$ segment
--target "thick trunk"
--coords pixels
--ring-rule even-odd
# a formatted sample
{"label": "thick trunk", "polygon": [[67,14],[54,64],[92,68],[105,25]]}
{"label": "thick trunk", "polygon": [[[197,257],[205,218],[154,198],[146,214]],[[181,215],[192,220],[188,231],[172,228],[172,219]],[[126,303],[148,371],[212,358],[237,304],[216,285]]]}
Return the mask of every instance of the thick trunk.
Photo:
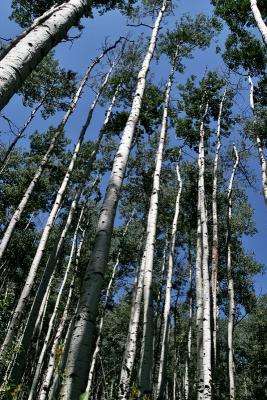
{"label": "thick trunk", "polygon": [[225,89],[220,105],[217,126],[217,139],[216,152],[213,165],[213,179],[212,202],[212,218],[213,228],[212,235],[213,233],[212,242],[212,260],[211,281],[212,303],[212,327],[213,331],[212,333],[213,355],[214,366],[216,365],[217,347],[217,289],[218,281],[217,283],[218,269],[219,248],[218,237],[218,216],[217,207],[218,175],[218,166],[220,153],[221,143],[221,120],[223,108],[224,103],[226,94],[226,90]]}
{"label": "thick trunk", "polygon": [[171,299],[172,285],[173,270],[174,266],[175,254],[175,248],[177,229],[180,207],[180,200],[182,188],[182,182],[178,164],[177,166],[178,190],[175,207],[175,211],[172,225],[171,242],[169,258],[168,263],[168,273],[167,278],[163,316],[164,319],[161,346],[161,351],[159,369],[157,387],[157,398],[162,400],[164,392],[164,382],[166,363],[166,355],[168,348],[168,337],[170,318]]}
{"label": "thick trunk", "polygon": [[92,361],[90,368],[88,381],[86,391],[88,393],[90,393],[92,387],[93,377],[94,372],[98,353],[99,353],[100,349],[101,339],[104,321],[105,316],[105,312],[108,302],[110,299],[112,294],[112,290],[117,271],[120,263],[121,254],[123,241],[128,231],[129,226],[135,213],[135,208],[132,214],[127,223],[124,230],[121,241],[122,241],[117,257],[116,261],[113,267],[112,274],[106,291],[104,305],[104,310],[100,320],[98,331],[98,336],[96,342],[95,349],[93,354]]}
{"label": "thick trunk", "polygon": [[136,281],[134,287],[130,317],[128,332],[125,348],[120,378],[119,389],[119,400],[127,400],[130,392],[130,384],[135,360],[137,345],[137,336],[140,317],[141,312],[141,308],[143,289],[144,266],[145,264],[145,249],[144,252],[139,272],[137,270]]}
{"label": "thick trunk", "polygon": [[53,137],[50,142],[49,148],[43,157],[37,169],[33,178],[24,194],[24,195],[12,217],[1,241],[0,248],[0,260],[1,260],[13,233],[17,223],[18,223],[31,195],[32,194],[44,171],[59,139],[63,132],[65,126],[69,118],[74,111],[77,105],[78,101],[82,94],[84,88],[90,76],[93,69],[101,60],[107,53],[117,45],[118,40],[114,45],[107,49],[102,52],[90,65],[87,70],[83,78],[80,83],[79,87],[72,100],[70,105],[63,118],[61,122],[57,128]]}
{"label": "thick trunk", "polygon": [[[264,198],[266,206],[267,206],[267,165],[263,149],[262,142],[260,137],[256,132],[255,136],[256,144],[259,156],[260,164],[261,164],[262,180],[262,186]],[[254,96],[254,86],[252,78],[249,75],[248,80],[249,78],[250,90],[250,105],[254,118],[255,118]]]}
{"label": "thick trunk", "polygon": [[160,179],[162,164],[164,147],[166,141],[168,117],[170,97],[175,70],[175,66],[178,55],[178,46],[172,63],[170,75],[166,86],[161,130],[160,134],[158,147],[156,156],[155,169],[153,179],[153,185],[150,203],[147,226],[146,251],[146,257],[144,273],[144,304],[143,331],[140,366],[139,373],[139,387],[141,396],[152,393],[152,379],[154,351],[153,350],[153,321],[154,317],[153,306],[153,301],[151,291],[153,268],[154,253],[156,236],[156,231],[158,212],[158,208],[160,185]]}
{"label": "thick trunk", "polygon": [[227,230],[227,264],[228,286],[228,304],[229,308],[228,317],[228,363],[229,385],[229,392],[230,400],[235,400],[235,380],[234,371],[235,367],[234,362],[233,337],[234,322],[235,314],[235,304],[234,281],[232,271],[231,239],[231,230],[232,208],[232,194],[234,178],[238,167],[239,161],[239,156],[236,148],[234,145],[235,162],[230,179],[228,191],[228,207]]}
{"label": "thick trunk", "polygon": [[16,135],[15,139],[11,142],[2,160],[1,161],[0,175],[2,174],[9,162],[11,155],[11,154],[17,143],[22,137],[22,136],[32,121],[37,112],[41,107],[45,99],[45,95],[43,98],[31,113],[28,119],[23,126],[18,132]]}
{"label": "thick trunk", "polygon": [[116,209],[129,155],[134,133],[139,117],[144,92],[146,83],[146,78],[155,48],[161,21],[167,5],[167,0],[164,0],[155,23],[150,40],[150,44],[138,76],[138,81],[136,91],[133,100],[132,108],[129,115],[114,162],[111,175],[105,196],[97,228],[95,243],[92,252],[91,258],[85,276],[77,314],[75,320],[75,324],[65,374],[65,381],[62,388],[60,398],[66,400],[76,400],[86,388],[93,348],[96,317],[100,295],[107,263]]}
{"label": "thick trunk", "polygon": [[55,8],[52,13],[47,12],[42,20],[42,16],[34,23],[32,27],[28,29],[26,34],[22,34],[19,39],[14,41],[9,48],[5,55],[0,62],[0,110],[7,104],[10,99],[22,85],[31,72],[47,53],[63,39],[71,27],[77,24],[79,20],[86,12],[86,8],[90,7],[91,0],[71,0]]}
{"label": "thick trunk", "polygon": [[202,321],[203,327],[203,396],[204,400],[211,399],[211,337],[210,292],[209,271],[209,267],[208,263],[209,259],[208,231],[207,220],[207,214],[205,194],[205,181],[204,177],[205,171],[205,159],[204,136],[204,120],[208,111],[208,102],[205,107],[205,111],[202,118],[200,130],[199,155],[198,163],[199,167],[199,173],[198,192],[200,213],[201,225],[202,251],[202,285],[203,307],[203,317]]}
{"label": "thick trunk", "polygon": [[31,266],[23,289],[19,299],[6,335],[1,352],[1,358],[5,353],[5,349],[11,344],[22,319],[23,312],[26,306],[41,260],[45,250],[48,239],[58,212],[60,208],[69,182],[78,156],[88,127],[91,121],[93,113],[102,92],[107,83],[114,66],[113,64],[105,78],[104,81],[91,106],[85,123],[81,131],[70,162],[68,168],[58,192],[52,209],[50,213],[39,243],[36,253]]}
{"label": "thick trunk", "polygon": [[266,46],[267,46],[267,27],[263,19],[259,9],[257,5],[257,0],[250,0],[251,9],[257,25],[260,32],[262,36]]}

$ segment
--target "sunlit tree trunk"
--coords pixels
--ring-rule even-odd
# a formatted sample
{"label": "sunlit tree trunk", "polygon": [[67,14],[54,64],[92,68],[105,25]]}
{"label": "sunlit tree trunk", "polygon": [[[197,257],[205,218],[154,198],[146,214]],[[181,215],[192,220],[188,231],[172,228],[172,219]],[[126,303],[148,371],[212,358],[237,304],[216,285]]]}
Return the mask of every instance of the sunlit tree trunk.
{"label": "sunlit tree trunk", "polygon": [[238,167],[239,161],[239,156],[236,147],[234,146],[235,163],[231,174],[227,197],[228,201],[227,233],[227,264],[228,286],[228,305],[229,309],[228,314],[228,363],[229,385],[229,392],[230,400],[235,400],[235,368],[234,359],[233,338],[233,334],[235,314],[235,301],[234,284],[234,280],[232,270],[231,238],[231,231],[232,209],[232,194],[234,178]]}
{"label": "sunlit tree trunk", "polygon": [[144,305],[143,328],[143,332],[140,364],[139,373],[139,388],[142,395],[151,394],[152,390],[153,356],[154,356],[153,345],[153,321],[154,317],[153,306],[153,302],[151,294],[151,289],[153,269],[154,252],[156,236],[156,232],[158,212],[158,208],[160,185],[160,179],[162,164],[164,147],[166,141],[168,117],[170,97],[175,70],[175,66],[178,55],[178,46],[172,63],[170,75],[166,86],[161,130],[160,134],[158,147],[156,155],[155,169],[153,179],[153,186],[150,201],[150,205],[147,224],[146,253],[146,257],[144,275]]}
{"label": "sunlit tree trunk", "polygon": [[257,0],[250,0],[250,4],[252,12],[259,30],[262,36],[266,46],[267,46],[267,27],[263,19],[259,9],[257,5]]}
{"label": "sunlit tree trunk", "polygon": [[[255,134],[255,138],[261,166],[262,178],[262,183],[263,193],[266,205],[267,207],[267,165],[263,149],[262,141],[260,137],[256,132]],[[252,78],[249,75],[248,80],[249,78],[250,90],[250,105],[254,118],[255,118],[254,94],[254,86]]]}
{"label": "sunlit tree trunk", "polygon": [[26,306],[39,266],[45,250],[48,239],[57,215],[62,203],[63,198],[69,182],[78,156],[87,130],[92,118],[93,113],[103,90],[107,83],[114,66],[114,63],[107,74],[91,106],[85,123],[82,128],[66,173],[59,189],[53,206],[46,223],[37,249],[31,266],[23,289],[19,299],[7,332],[1,351],[1,358],[5,353],[5,349],[11,344],[13,339],[20,324],[23,312]]}
{"label": "sunlit tree trunk", "polygon": [[163,330],[161,344],[161,350],[159,368],[157,387],[157,398],[162,400],[164,392],[164,382],[166,363],[166,355],[168,348],[168,338],[170,319],[171,299],[172,285],[173,269],[174,267],[177,227],[180,209],[180,200],[182,188],[182,181],[180,173],[179,166],[177,166],[178,191],[176,200],[174,218],[173,217],[171,239],[170,250],[168,262],[168,270],[166,287],[164,308],[163,315],[164,321],[163,326]]}
{"label": "sunlit tree trunk", "polygon": [[213,355],[214,366],[216,365],[217,347],[217,304],[218,266],[219,251],[218,234],[218,221],[217,202],[218,180],[218,167],[221,145],[221,122],[223,107],[225,99],[226,93],[225,89],[220,105],[217,126],[217,136],[216,151],[213,166],[213,177],[212,200],[212,221],[213,225],[212,230],[212,260],[211,281],[212,303],[212,333]]}
{"label": "sunlit tree trunk", "polygon": [[202,319],[203,329],[203,396],[204,400],[211,399],[211,319],[210,296],[209,267],[208,263],[209,259],[208,229],[207,222],[207,214],[205,194],[205,180],[204,176],[205,172],[205,158],[204,135],[205,135],[204,128],[204,121],[208,111],[208,103],[207,103],[202,117],[200,129],[199,156],[198,160],[199,170],[198,192],[201,226],[202,252],[202,286],[203,308],[203,317]]}
{"label": "sunlit tree trunk", "polygon": [[144,59],[141,69],[138,75],[137,88],[134,96],[131,110],[121,140],[114,162],[103,204],[96,233],[96,237],[90,261],[85,275],[77,314],[75,320],[75,325],[72,337],[68,359],[65,372],[65,378],[59,399],[69,400],[73,400],[79,397],[86,388],[90,365],[94,349],[93,349],[95,326],[98,307],[109,251],[116,209],[130,151],[134,133],[139,118],[142,101],[146,83],[146,78],[155,49],[158,33],[163,16],[167,6],[167,0],[164,0],[152,31],[149,47]]}
{"label": "sunlit tree trunk", "polygon": [[193,309],[192,288],[192,266],[191,251],[190,244],[189,244],[188,248],[189,274],[189,289],[188,293],[189,305],[188,331],[187,338],[187,353],[185,369],[184,384],[184,396],[185,400],[189,400],[189,389],[190,385],[189,378],[189,369],[191,360],[192,342],[192,325]]}
{"label": "sunlit tree trunk", "polygon": [[197,400],[203,400],[203,321],[203,291],[202,268],[202,232],[201,228],[200,205],[200,200],[198,197],[197,216],[197,232],[196,255],[195,277],[196,293],[196,336],[197,364],[197,372],[196,376],[197,384]]}
{"label": "sunlit tree trunk", "polygon": [[7,49],[3,51],[0,63],[0,110],[7,104],[10,99],[22,85],[31,72],[36,66],[51,49],[64,38],[71,27],[77,24],[80,18],[86,13],[86,9],[90,10],[91,0],[70,0],[62,4],[47,12],[35,21],[31,27],[29,28],[10,44]]}
{"label": "sunlit tree trunk", "polygon": [[121,240],[122,243],[118,252],[116,261],[113,267],[112,274],[108,284],[107,290],[106,290],[104,303],[103,307],[104,309],[103,314],[101,317],[98,329],[98,336],[96,342],[95,349],[93,354],[92,361],[90,368],[88,381],[87,385],[86,392],[90,393],[92,387],[93,377],[94,372],[98,353],[99,353],[100,349],[102,332],[104,323],[105,313],[106,308],[109,300],[112,294],[112,290],[118,267],[119,267],[122,249],[123,240],[127,234],[129,226],[136,211],[135,212],[135,208],[125,227]]}
{"label": "sunlit tree trunk", "polygon": [[31,196],[45,169],[59,139],[62,134],[66,124],[69,118],[76,108],[78,101],[81,96],[85,86],[94,68],[108,52],[116,46],[117,42],[109,48],[105,50],[93,61],[87,69],[85,74],[83,78],[80,83],[79,87],[77,91],[73,97],[71,103],[62,120],[55,132],[53,137],[50,142],[49,148],[43,157],[37,169],[33,178],[25,192],[9,223],[7,228],[1,241],[0,248],[0,260],[1,260],[17,224],[20,220],[23,212]]}

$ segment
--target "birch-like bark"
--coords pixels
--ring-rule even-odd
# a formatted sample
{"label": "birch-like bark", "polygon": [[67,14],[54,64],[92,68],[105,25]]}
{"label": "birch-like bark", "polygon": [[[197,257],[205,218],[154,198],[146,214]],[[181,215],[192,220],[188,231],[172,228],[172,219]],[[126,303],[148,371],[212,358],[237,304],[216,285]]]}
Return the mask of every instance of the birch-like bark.
{"label": "birch-like bark", "polygon": [[0,176],[6,168],[9,162],[11,155],[11,154],[17,143],[22,137],[24,133],[32,121],[34,117],[38,111],[41,107],[45,99],[45,95],[35,108],[31,113],[29,117],[23,126],[16,135],[15,139],[11,142],[2,160],[1,159]]}
{"label": "birch-like bark", "polygon": [[239,162],[239,155],[235,146],[233,147],[235,158],[235,162],[230,179],[227,198],[228,200],[228,207],[227,230],[227,264],[228,286],[228,303],[229,308],[228,317],[228,363],[229,385],[229,392],[230,400],[235,400],[235,368],[234,359],[233,338],[233,334],[235,314],[235,304],[234,281],[232,270],[231,241],[231,231],[232,209],[232,196],[233,184],[236,172]]}
{"label": "birch-like bark", "polygon": [[87,69],[83,78],[80,83],[79,87],[77,91],[73,97],[70,105],[63,118],[61,122],[57,128],[53,137],[50,142],[49,148],[43,157],[37,169],[33,178],[24,194],[22,199],[19,204],[12,217],[1,241],[0,248],[0,260],[1,260],[9,242],[14,231],[16,224],[21,220],[21,216],[36,185],[39,181],[45,168],[46,167],[59,138],[63,132],[65,126],[69,118],[74,111],[77,105],[78,101],[81,96],[85,86],[90,76],[93,69],[109,51],[116,47],[118,40],[114,45],[105,50],[91,63]]}
{"label": "birch-like bark", "polygon": [[153,354],[153,320],[154,316],[153,309],[153,302],[151,294],[152,275],[153,267],[154,253],[158,212],[158,208],[160,185],[160,179],[164,148],[166,140],[169,106],[171,90],[175,71],[175,66],[178,55],[178,46],[177,46],[165,92],[164,106],[160,136],[156,157],[155,168],[153,179],[153,185],[150,203],[147,226],[146,251],[146,258],[144,274],[144,307],[143,328],[143,332],[141,352],[141,357],[139,373],[139,388],[142,395],[152,393]]}
{"label": "birch-like bark", "polygon": [[22,318],[23,312],[26,306],[41,260],[46,247],[47,242],[58,212],[61,206],[64,196],[66,190],[78,156],[87,130],[92,118],[93,113],[103,90],[107,83],[112,72],[114,65],[113,64],[107,74],[89,110],[85,123],[82,128],[66,173],[59,189],[53,206],[44,229],[34,258],[31,266],[23,289],[12,317],[1,351],[1,357],[5,356],[5,351],[12,342]]}
{"label": "birch-like bark", "polygon": [[208,263],[209,259],[208,229],[207,222],[207,214],[205,194],[205,181],[204,177],[205,171],[205,159],[204,136],[205,135],[204,128],[204,121],[208,111],[209,104],[207,103],[202,117],[200,129],[199,156],[198,160],[199,170],[198,192],[200,213],[201,225],[202,251],[202,285],[203,307],[203,317],[202,321],[203,327],[203,396],[204,400],[211,399],[211,384],[212,380],[211,373],[211,319],[210,296],[209,267]]}
{"label": "birch-like bark", "polygon": [[90,9],[91,0],[70,0],[53,9],[51,13],[48,11],[43,18],[41,17],[33,23],[33,26],[28,29],[26,34],[22,34],[9,48],[5,55],[0,62],[0,110],[8,103],[10,99],[22,85],[31,72],[47,53],[63,39],[71,27],[77,24],[80,18],[86,13],[86,9]]}
{"label": "birch-like bark", "polygon": [[[256,145],[257,147],[258,153],[261,166],[262,178],[262,186],[264,198],[266,206],[267,206],[267,165],[264,153],[263,148],[262,142],[260,137],[256,132],[255,134]],[[254,94],[254,85],[251,76],[248,76],[250,87],[250,104],[251,110],[253,114],[254,119],[255,119],[255,115]]]}
{"label": "birch-like bark", "polygon": [[154,52],[161,21],[167,6],[167,0],[164,0],[152,31],[149,47],[139,72],[137,86],[133,101],[132,107],[128,118],[114,162],[111,175],[106,192],[97,228],[95,243],[92,252],[91,258],[85,276],[77,314],[75,319],[75,323],[65,374],[65,381],[61,390],[60,399],[71,400],[78,398],[86,388],[90,364],[93,352],[94,335],[96,318],[101,291],[108,258],[111,238],[116,209],[130,151],[134,133],[139,118],[142,101],[146,83],[146,78]]}
{"label": "birch-like bark", "polygon": [[257,5],[257,0],[250,0],[250,4],[252,12],[259,30],[262,36],[266,46],[267,46],[267,27],[263,19],[260,11]]}
{"label": "birch-like bark", "polygon": [[28,398],[28,400],[34,399],[36,394],[36,387],[40,378],[40,374],[42,370],[44,358],[46,354],[49,344],[53,328],[54,330],[54,323],[58,313],[63,293],[67,280],[69,274],[72,266],[75,253],[78,234],[83,216],[84,211],[84,207],[83,205],[79,218],[75,232],[73,237],[71,250],[69,258],[65,272],[58,292],[57,297],[52,314],[49,321],[48,328],[40,355],[39,356],[38,362],[35,368],[35,373]]}
{"label": "birch-like bark", "polygon": [[200,204],[200,200],[198,197],[197,214],[197,233],[196,256],[195,276],[196,294],[196,331],[197,353],[197,400],[203,400],[203,321],[203,290],[202,267],[202,231],[201,227]]}
{"label": "birch-like bark", "polygon": [[225,90],[220,104],[217,125],[217,136],[216,151],[213,166],[213,178],[212,201],[212,220],[213,224],[212,231],[212,257],[211,280],[212,304],[212,330],[213,328],[212,336],[213,354],[213,358],[214,366],[216,366],[217,346],[217,305],[218,267],[219,250],[218,235],[218,221],[217,202],[218,180],[218,167],[221,145],[221,122],[223,107],[226,95],[226,88]]}
{"label": "birch-like bark", "polygon": [[141,311],[141,306],[143,291],[144,265],[145,267],[145,249],[144,251],[141,264],[139,272],[137,270],[136,281],[134,287],[134,291],[132,299],[130,318],[127,337],[125,347],[120,378],[119,389],[119,400],[127,400],[130,392],[130,386],[133,369],[136,355],[137,343],[137,336],[138,330]]}
{"label": "birch-like bark", "polygon": [[176,237],[178,221],[180,209],[180,200],[182,188],[182,181],[179,168],[179,165],[177,165],[176,170],[177,170],[178,190],[175,207],[175,211],[172,226],[171,240],[170,251],[168,262],[168,270],[166,287],[164,308],[163,315],[164,322],[163,325],[163,329],[161,345],[161,350],[159,368],[157,387],[157,398],[162,400],[164,393],[164,382],[166,363],[166,355],[168,348],[168,338],[170,319],[171,300],[172,284],[173,270],[174,266]]}
{"label": "birch-like bark", "polygon": [[121,240],[121,245],[117,255],[117,258],[112,270],[112,274],[110,279],[108,285],[105,295],[104,305],[103,306],[104,311],[101,317],[98,329],[98,334],[90,368],[87,386],[86,391],[89,395],[92,387],[93,378],[97,357],[99,353],[100,349],[102,332],[103,328],[106,308],[109,300],[111,298],[113,285],[120,262],[123,241],[128,231],[129,225],[130,225],[136,211],[134,209],[125,227]]}
{"label": "birch-like bark", "polygon": [[190,244],[188,249],[189,273],[189,290],[188,294],[189,300],[189,315],[188,324],[187,345],[187,353],[185,369],[184,384],[184,396],[185,400],[189,400],[189,369],[191,360],[192,338],[192,323],[193,311],[192,290],[192,268],[191,251]]}

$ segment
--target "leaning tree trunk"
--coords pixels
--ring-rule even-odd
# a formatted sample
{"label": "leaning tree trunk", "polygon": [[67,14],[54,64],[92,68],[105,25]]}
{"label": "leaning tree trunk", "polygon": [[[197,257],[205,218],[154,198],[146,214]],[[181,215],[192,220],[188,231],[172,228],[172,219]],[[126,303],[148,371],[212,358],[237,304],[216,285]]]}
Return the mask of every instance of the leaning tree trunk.
{"label": "leaning tree trunk", "polygon": [[[264,198],[267,207],[267,165],[263,149],[262,141],[259,135],[256,132],[255,136],[256,144],[259,156],[261,166],[262,176],[262,186]],[[251,76],[248,76],[250,87],[250,105],[253,115],[255,121],[255,115],[254,94],[254,85]]]}
{"label": "leaning tree trunk", "polygon": [[24,133],[28,127],[31,123],[36,114],[41,107],[45,99],[45,95],[31,113],[29,117],[23,126],[18,132],[16,135],[15,139],[11,142],[7,149],[3,158],[0,162],[1,165],[0,170],[0,175],[3,173],[7,166],[9,162],[11,155],[11,154],[17,143],[22,137]]}
{"label": "leaning tree trunk", "polygon": [[210,294],[209,271],[209,267],[208,263],[209,255],[208,232],[207,219],[207,214],[205,194],[205,181],[204,177],[205,171],[205,161],[204,132],[204,121],[208,111],[208,104],[207,102],[202,119],[200,129],[199,156],[198,162],[199,168],[199,173],[198,192],[200,213],[201,225],[202,249],[202,284],[203,306],[203,318],[202,322],[203,326],[203,396],[204,400],[211,399],[211,384],[212,380],[211,375],[211,323]]}
{"label": "leaning tree trunk", "polygon": [[11,320],[1,351],[1,357],[4,357],[6,350],[10,345],[16,334],[16,332],[21,322],[22,316],[32,289],[37,272],[46,247],[47,242],[58,212],[61,206],[64,195],[72,173],[84,139],[85,134],[91,121],[93,113],[102,92],[108,81],[114,66],[113,64],[106,76],[90,108],[86,121],[82,128],[65,176],[59,189],[53,206],[44,229],[37,249],[24,286]]}
{"label": "leaning tree trunk", "polygon": [[180,200],[182,188],[182,181],[180,173],[179,166],[177,165],[178,190],[175,207],[175,211],[172,226],[171,241],[170,252],[168,262],[168,270],[166,287],[164,308],[163,315],[164,322],[163,323],[163,329],[161,345],[161,350],[159,368],[157,387],[157,399],[162,399],[164,392],[164,381],[166,365],[166,355],[168,347],[168,341],[170,318],[171,300],[172,284],[173,270],[174,266],[175,252],[176,237],[177,231],[177,227],[180,209]]}
{"label": "leaning tree trunk", "polygon": [[98,354],[99,354],[101,342],[102,332],[104,324],[105,312],[109,301],[112,295],[112,290],[117,272],[120,262],[123,241],[127,234],[129,226],[133,218],[136,211],[134,209],[126,225],[121,239],[121,244],[117,256],[117,258],[112,270],[112,274],[108,284],[107,290],[106,290],[104,303],[103,308],[103,313],[101,317],[98,329],[98,334],[94,351],[90,368],[88,381],[86,391],[89,394],[91,391],[95,367]]}
{"label": "leaning tree trunk", "polygon": [[229,392],[230,400],[235,400],[235,391],[234,362],[233,339],[233,335],[235,312],[235,301],[234,284],[234,280],[232,270],[231,238],[231,230],[232,208],[232,197],[233,183],[236,172],[239,162],[239,156],[236,148],[234,145],[235,162],[230,179],[227,198],[228,200],[228,206],[227,229],[227,264],[228,286],[228,305],[229,309],[228,314],[228,363],[229,385]]}
{"label": "leaning tree trunk", "polygon": [[259,9],[257,5],[257,0],[250,0],[250,4],[252,12],[259,30],[262,36],[266,46],[267,46],[267,27],[263,19]]}
{"label": "leaning tree trunk", "polygon": [[152,393],[153,354],[153,320],[154,316],[153,309],[153,302],[151,294],[152,275],[156,235],[156,231],[158,212],[158,208],[160,185],[160,179],[163,157],[163,153],[166,140],[167,132],[168,115],[169,109],[170,97],[175,70],[176,63],[178,56],[178,45],[172,63],[170,75],[166,86],[161,130],[160,135],[156,158],[152,192],[150,200],[150,204],[147,225],[146,252],[146,257],[144,273],[144,304],[143,327],[143,332],[140,364],[139,373],[139,388],[142,395]]}
{"label": "leaning tree trunk", "polygon": [[225,89],[220,105],[217,126],[217,140],[216,151],[213,166],[213,178],[212,201],[212,221],[213,225],[212,236],[212,256],[211,279],[212,305],[212,328],[213,330],[212,335],[213,353],[213,357],[214,367],[216,366],[217,346],[217,305],[218,267],[219,250],[218,235],[218,219],[217,202],[218,180],[218,166],[220,153],[221,143],[221,122],[223,107],[226,95],[226,89]]}
{"label": "leaning tree trunk", "polygon": [[62,388],[60,398],[66,400],[77,400],[86,387],[93,350],[94,337],[96,318],[101,291],[109,253],[110,244],[116,209],[129,155],[135,129],[139,118],[142,101],[146,83],[146,78],[155,48],[161,21],[167,6],[167,0],[164,0],[153,28],[149,47],[138,75],[138,80],[131,110],[121,140],[114,162],[111,175],[105,196],[100,216],[96,233],[96,237],[89,264],[83,281],[83,285],[73,333],[65,373],[65,381]]}
{"label": "leaning tree trunk", "polygon": [[0,62],[0,110],[6,105],[11,98],[22,85],[31,72],[49,51],[61,41],[66,35],[68,31],[72,26],[76,25],[81,17],[90,11],[91,0],[70,0],[62,4],[45,13],[43,16],[34,21],[33,25],[29,28],[21,35],[10,44],[7,49],[3,51],[3,57]]}
{"label": "leaning tree trunk", "polygon": [[82,94],[84,88],[90,76],[93,69],[110,50],[114,49],[119,41],[116,41],[114,45],[106,49],[91,63],[86,72],[83,78],[80,83],[79,87],[77,91],[73,97],[71,103],[68,108],[61,122],[57,128],[53,137],[50,142],[49,148],[43,157],[37,169],[33,178],[24,194],[22,199],[19,204],[12,217],[1,241],[0,248],[0,260],[1,260],[17,224],[20,220],[23,212],[28,202],[30,197],[34,190],[36,185],[39,181],[43,173],[54,150],[59,138],[62,134],[65,126],[69,118],[74,111],[77,105],[78,101]]}

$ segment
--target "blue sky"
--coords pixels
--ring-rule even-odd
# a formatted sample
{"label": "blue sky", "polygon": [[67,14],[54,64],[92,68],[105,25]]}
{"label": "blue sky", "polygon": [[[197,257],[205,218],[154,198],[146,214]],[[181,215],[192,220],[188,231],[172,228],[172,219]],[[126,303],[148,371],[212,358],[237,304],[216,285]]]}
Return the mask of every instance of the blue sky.
{"label": "blue sky", "polygon": [[[80,39],[71,44],[67,43],[58,45],[56,49],[56,55],[63,67],[76,71],[81,76],[92,59],[100,52],[103,43],[107,37],[110,43],[117,39],[121,34],[125,35],[131,29],[135,38],[143,30],[139,28],[130,28],[126,26],[126,19],[117,11],[112,11],[100,17],[96,15],[94,19],[85,19],[81,22],[85,28]],[[250,163],[251,168],[256,171],[257,180],[254,184],[258,190],[247,189],[249,199],[255,211],[255,217],[258,233],[253,237],[243,238],[247,250],[255,252],[258,261],[265,264],[267,257],[267,211],[261,193],[260,166],[257,157],[253,157]],[[203,52],[199,51],[194,54],[194,59],[186,62],[186,72],[176,77],[177,84],[182,83],[192,74],[202,77],[206,67],[219,73],[224,69],[223,63],[220,56],[215,53],[216,42],[208,50]],[[183,13],[195,14],[201,12],[211,15],[212,11],[209,0],[181,0],[178,4],[174,15],[165,19],[164,26],[171,27]],[[69,136],[74,142],[79,133],[81,121],[84,119],[93,96],[89,86],[80,102],[75,117],[70,119],[66,129]],[[20,27],[8,19],[10,12],[11,0],[2,0],[0,6],[0,36],[6,38],[13,37],[21,31]],[[30,112],[22,106],[20,98],[16,95],[2,112],[15,122],[17,126],[22,126]],[[40,131],[45,131],[49,125],[54,125],[60,121],[62,114],[58,113],[55,117],[45,121],[38,116],[27,133],[33,132],[36,128]],[[87,138],[95,138],[97,132],[103,121],[104,115],[104,109],[98,108],[95,113],[92,124],[87,134]],[[169,67],[166,60],[162,60],[159,64],[153,63],[152,70],[158,81],[165,81]],[[267,291],[266,276],[256,276],[256,288],[258,293]],[[226,28],[217,40],[221,46],[227,34]],[[4,132],[8,128],[0,118],[0,130]],[[11,138],[1,134],[1,142],[7,142]],[[27,138],[20,143],[27,146]],[[173,97],[177,98],[174,88]],[[247,106],[242,103],[242,107]],[[149,34],[148,30],[144,31]]]}

